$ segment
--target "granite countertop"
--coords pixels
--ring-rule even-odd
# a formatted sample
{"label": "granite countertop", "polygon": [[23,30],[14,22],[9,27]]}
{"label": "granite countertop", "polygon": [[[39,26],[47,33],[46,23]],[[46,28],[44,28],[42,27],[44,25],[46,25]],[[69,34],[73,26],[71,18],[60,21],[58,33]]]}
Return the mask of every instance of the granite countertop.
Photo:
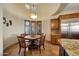
{"label": "granite countertop", "polygon": [[61,44],[62,46],[68,54],[68,55],[73,56],[79,56],[79,40],[73,39],[61,39]]}

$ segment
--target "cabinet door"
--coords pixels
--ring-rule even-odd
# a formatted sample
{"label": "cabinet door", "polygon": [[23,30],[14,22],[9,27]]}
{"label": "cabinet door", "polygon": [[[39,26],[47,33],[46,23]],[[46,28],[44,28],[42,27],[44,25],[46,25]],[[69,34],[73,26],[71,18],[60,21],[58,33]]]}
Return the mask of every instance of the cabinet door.
{"label": "cabinet door", "polygon": [[51,43],[54,44],[59,44],[58,39],[59,41],[59,39],[58,35],[52,35],[51,38]]}
{"label": "cabinet door", "polygon": [[60,22],[59,18],[55,19],[52,19],[51,22],[51,33],[52,37],[51,40],[53,44],[59,44],[58,39],[59,41],[59,35],[60,37],[59,33],[60,35]]}
{"label": "cabinet door", "polygon": [[54,36],[51,36],[51,42],[52,44],[56,44],[56,40]]}
{"label": "cabinet door", "polygon": [[50,21],[52,22],[51,25],[52,29],[59,29],[59,20],[57,19]]}

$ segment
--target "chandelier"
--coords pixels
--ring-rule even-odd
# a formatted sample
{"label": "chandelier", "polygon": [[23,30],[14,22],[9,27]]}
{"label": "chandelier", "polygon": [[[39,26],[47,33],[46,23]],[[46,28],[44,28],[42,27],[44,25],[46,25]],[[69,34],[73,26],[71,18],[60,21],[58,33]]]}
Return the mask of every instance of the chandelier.
{"label": "chandelier", "polygon": [[25,7],[30,10],[30,18],[32,19],[36,19],[37,18],[37,14],[36,10],[37,12],[36,7],[37,9],[36,4],[32,3],[34,4],[28,4],[30,5],[26,4]]}

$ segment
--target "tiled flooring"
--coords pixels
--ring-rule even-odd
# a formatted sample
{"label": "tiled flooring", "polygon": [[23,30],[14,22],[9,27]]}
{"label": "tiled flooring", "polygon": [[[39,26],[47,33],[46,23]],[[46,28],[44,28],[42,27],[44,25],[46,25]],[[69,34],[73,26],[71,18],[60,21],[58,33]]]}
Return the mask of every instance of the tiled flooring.
{"label": "tiled flooring", "polygon": [[[42,49],[41,55],[39,51],[40,50],[31,50],[33,51],[29,50],[26,50],[26,56],[58,56],[59,54],[59,46],[57,45],[53,45],[47,42],[45,42],[45,51],[42,47],[41,49]],[[4,50],[4,54],[7,54],[9,56],[18,56],[19,55],[18,52],[18,48],[19,50],[18,46],[19,47],[17,43],[16,45],[12,46],[5,51]],[[20,56],[23,56],[23,48],[21,53]]]}

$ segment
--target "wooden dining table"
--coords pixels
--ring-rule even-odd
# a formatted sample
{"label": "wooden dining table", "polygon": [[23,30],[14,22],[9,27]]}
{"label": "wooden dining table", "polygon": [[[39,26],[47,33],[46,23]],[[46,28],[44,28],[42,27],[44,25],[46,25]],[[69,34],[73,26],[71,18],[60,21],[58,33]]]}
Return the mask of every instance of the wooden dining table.
{"label": "wooden dining table", "polygon": [[26,38],[28,40],[35,40],[40,38],[42,36],[38,35],[28,35],[23,38]]}
{"label": "wooden dining table", "polygon": [[24,37],[25,39],[30,41],[31,42],[30,46],[32,47],[29,48],[33,49],[37,47],[36,46],[34,43],[36,42],[34,41],[40,39],[41,36],[39,35],[28,35]]}

